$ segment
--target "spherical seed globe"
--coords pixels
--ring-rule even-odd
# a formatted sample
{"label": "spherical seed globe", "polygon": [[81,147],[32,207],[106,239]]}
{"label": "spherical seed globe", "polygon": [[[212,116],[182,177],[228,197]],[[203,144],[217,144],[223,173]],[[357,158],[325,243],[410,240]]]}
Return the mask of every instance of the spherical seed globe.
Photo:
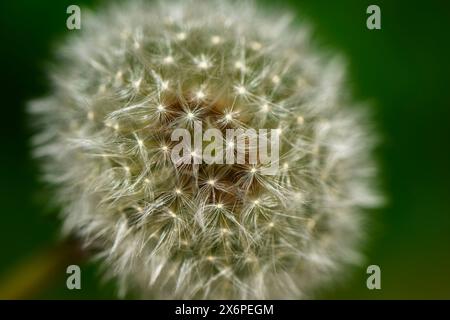
{"label": "spherical seed globe", "polygon": [[[35,155],[41,159],[45,179],[55,188],[55,199],[60,206],[64,232],[74,234],[97,253],[109,276],[117,279],[121,293],[134,292],[145,298],[196,298],[219,299],[276,298],[287,299],[312,297],[316,289],[338,277],[344,266],[360,262],[359,245],[363,235],[364,208],[377,205],[380,199],[372,188],[375,172],[370,153],[374,141],[365,113],[365,107],[351,102],[344,78],[344,66],[341,61],[312,48],[309,29],[283,14],[270,14],[248,2],[192,0],[155,3],[131,2],[98,9],[98,13],[82,12],[82,29],[71,33],[58,50],[58,57],[50,73],[53,86],[49,97],[30,103],[30,109],[40,131],[35,137]],[[172,161],[171,152],[175,144],[170,135],[179,127],[193,132],[195,121],[205,128],[230,129],[277,129],[280,141],[277,174],[263,174],[263,164],[194,163],[181,165]]]}

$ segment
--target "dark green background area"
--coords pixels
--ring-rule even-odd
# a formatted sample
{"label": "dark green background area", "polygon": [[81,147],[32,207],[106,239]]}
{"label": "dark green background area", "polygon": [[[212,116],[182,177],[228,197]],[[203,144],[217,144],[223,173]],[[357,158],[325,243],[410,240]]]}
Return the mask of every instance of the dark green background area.
{"label": "dark green background area", "polygon": [[[405,299],[412,298],[450,298],[450,155],[449,148],[450,126],[450,6],[444,1],[347,1],[288,1],[286,6],[295,13],[303,16],[315,26],[314,38],[319,46],[344,54],[348,58],[350,79],[353,84],[354,94],[359,100],[372,102],[375,122],[381,134],[383,142],[377,153],[381,170],[380,180],[388,201],[384,208],[370,213],[373,221],[367,226],[372,238],[366,247],[367,263],[380,265],[382,273],[382,290],[367,290],[365,267],[352,270],[345,282],[321,294],[323,298]],[[66,27],[66,7],[71,4],[78,4],[82,9],[100,7],[98,2],[86,1],[22,0],[18,1],[2,1],[0,5],[0,104],[0,281],[4,281],[20,263],[57,240],[59,223],[48,206],[48,191],[38,180],[38,169],[30,155],[30,124],[25,113],[25,103],[30,99],[44,95],[49,89],[45,74],[45,62],[51,60],[54,45],[69,32]],[[33,298],[115,298],[114,286],[100,284],[98,267],[91,264],[82,264],[82,291],[70,291],[65,288],[65,269],[53,275],[54,281]],[[382,29],[370,31],[366,27],[366,9],[369,4],[379,4],[382,14]],[[270,1],[258,2],[260,6],[267,6]]]}

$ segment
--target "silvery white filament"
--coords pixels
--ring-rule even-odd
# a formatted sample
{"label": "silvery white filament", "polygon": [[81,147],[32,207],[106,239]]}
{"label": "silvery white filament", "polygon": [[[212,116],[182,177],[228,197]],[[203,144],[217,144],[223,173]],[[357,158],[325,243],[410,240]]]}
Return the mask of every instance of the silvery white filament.
{"label": "silvery white filament", "polygon": [[[212,1],[174,1],[155,4],[136,2],[112,6],[96,15],[83,12],[82,29],[59,48],[59,60],[51,71],[53,90],[47,98],[31,103],[30,108],[40,129],[35,138],[35,152],[41,161],[46,180],[56,187],[56,200],[61,207],[64,231],[79,236],[85,245],[96,249],[109,275],[117,278],[122,292],[136,291],[149,298],[308,298],[317,287],[335,278],[344,265],[359,262],[358,245],[361,239],[364,214],[360,209],[378,204],[378,198],[371,186],[375,173],[370,155],[374,140],[368,132],[364,106],[352,104],[345,86],[342,60],[329,58],[311,48],[308,28],[294,23],[285,15],[269,15],[248,2]],[[191,128],[193,117],[206,127],[229,128],[279,128],[281,133],[280,169],[277,175],[263,175],[252,165],[201,165],[177,167],[170,161],[170,132],[176,128]]]}

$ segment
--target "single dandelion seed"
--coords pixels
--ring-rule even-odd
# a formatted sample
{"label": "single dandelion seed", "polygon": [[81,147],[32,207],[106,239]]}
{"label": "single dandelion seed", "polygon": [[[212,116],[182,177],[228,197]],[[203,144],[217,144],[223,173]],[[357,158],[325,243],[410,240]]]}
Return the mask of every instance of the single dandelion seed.
{"label": "single dandelion seed", "polygon": [[133,82],[133,86],[135,89],[139,89],[142,81],[142,78],[139,78],[139,79]]}
{"label": "single dandelion seed", "polygon": [[204,55],[200,55],[202,56],[198,59],[195,59],[197,66],[199,69],[206,70],[211,67],[211,63],[208,58]]}
{"label": "single dandelion seed", "polygon": [[220,36],[215,35],[211,37],[211,43],[215,45],[219,44],[219,42],[220,44],[222,40]]}
{"label": "single dandelion seed", "polygon": [[162,81],[161,84],[161,90],[164,91],[168,89],[169,87],[169,82],[167,79],[166,81]]}
{"label": "single dandelion seed", "polygon": [[168,210],[169,215],[173,218],[177,218],[177,216],[172,210]]}
{"label": "single dandelion seed", "polygon": [[256,41],[252,41],[250,44],[250,48],[255,51],[259,51],[262,47],[262,44]]}
{"label": "single dandelion seed", "polygon": [[174,58],[173,57],[169,55],[169,56],[164,57],[163,62],[165,64],[172,64],[174,62]]}
{"label": "single dandelion seed", "polygon": [[88,120],[93,121],[95,117],[95,115],[93,111],[89,111],[87,114],[87,116]]}
{"label": "single dandelion seed", "polygon": [[247,93],[247,89],[243,86],[241,85],[239,85],[235,87],[236,91],[238,95],[245,95]]}
{"label": "single dandelion seed", "polygon": [[194,118],[194,114],[192,112],[188,112],[186,115],[188,119],[192,120]]}
{"label": "single dandelion seed", "polygon": [[246,69],[245,63],[241,61],[236,61],[234,65],[236,69],[240,70],[241,71],[245,71]]}
{"label": "single dandelion seed", "polygon": [[279,76],[278,75],[274,75],[273,77],[272,75],[271,81],[275,84],[279,84],[280,82],[281,81]]}
{"label": "single dandelion seed", "polygon": [[177,39],[181,41],[185,40],[187,36],[185,32],[181,32],[177,34],[176,37]]}
{"label": "single dandelion seed", "polygon": [[195,95],[198,100],[201,100],[205,98],[206,96],[206,95],[202,90],[198,90],[200,91],[197,91]]}

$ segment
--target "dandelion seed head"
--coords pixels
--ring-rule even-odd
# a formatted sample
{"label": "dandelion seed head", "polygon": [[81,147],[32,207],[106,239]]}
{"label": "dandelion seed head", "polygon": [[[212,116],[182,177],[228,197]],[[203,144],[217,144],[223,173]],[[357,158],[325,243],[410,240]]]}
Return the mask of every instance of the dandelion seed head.
{"label": "dandelion seed head", "polygon": [[[345,83],[345,63],[311,46],[309,26],[286,21],[284,13],[267,12],[252,2],[225,1],[174,0],[156,2],[132,1],[98,9],[98,13],[86,14],[83,19],[83,28],[63,44],[58,53],[61,59],[51,71],[52,90],[47,97],[30,103],[30,110],[40,133],[35,139],[35,154],[41,163],[47,182],[55,188],[55,202],[60,205],[64,233],[73,235],[98,251],[108,276],[116,279],[121,292],[135,292],[146,298],[176,299],[289,299],[313,297],[318,288],[332,283],[348,265],[360,263],[360,244],[364,238],[364,208],[379,205],[380,198],[373,186],[376,174],[371,153],[375,141],[364,106],[355,107]],[[192,163],[186,166],[171,161],[171,152],[176,148],[170,136],[176,128],[192,130],[196,120],[205,128],[217,125],[220,132],[233,128],[261,130],[280,134],[279,169],[274,175],[264,175],[265,163]],[[202,146],[192,146],[183,156],[192,160],[202,159]],[[239,150],[239,143],[224,139],[228,155],[234,156]]]}

